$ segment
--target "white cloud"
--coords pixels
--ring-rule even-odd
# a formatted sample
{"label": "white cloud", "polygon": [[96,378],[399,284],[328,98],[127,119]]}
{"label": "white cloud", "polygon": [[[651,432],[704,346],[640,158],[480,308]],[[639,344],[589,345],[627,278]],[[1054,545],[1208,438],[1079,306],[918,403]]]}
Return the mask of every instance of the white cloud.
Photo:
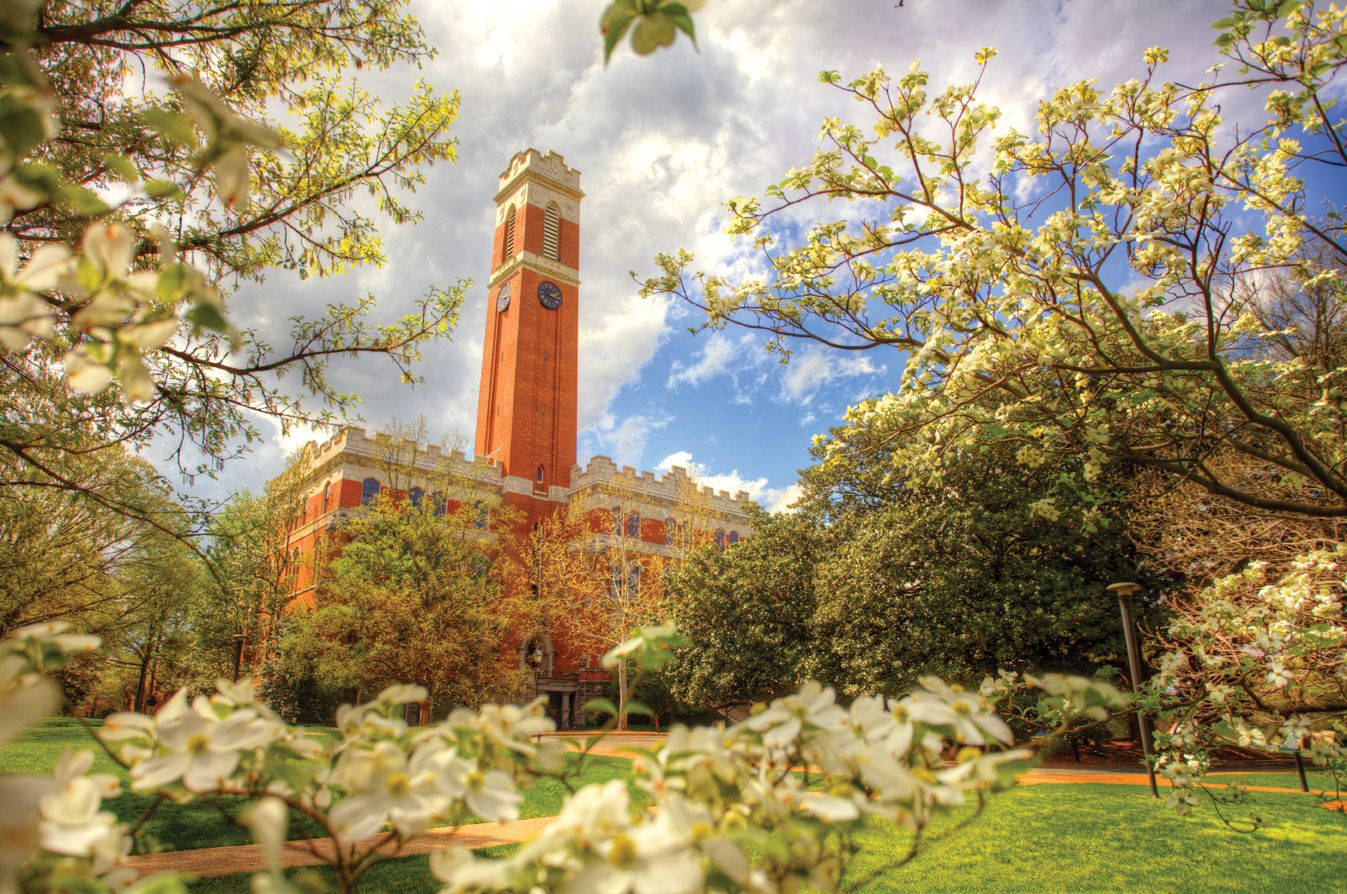
{"label": "white cloud", "polygon": [[635,414],[619,422],[610,415],[606,415],[584,433],[584,437],[590,441],[591,453],[604,453],[620,465],[642,466],[645,445],[651,433],[668,425],[673,417],[663,414]]}
{"label": "white cloud", "polygon": [[685,469],[690,477],[700,484],[718,491],[725,491],[732,496],[740,492],[747,492],[748,498],[758,503],[771,512],[789,511],[789,505],[801,495],[801,488],[797,482],[783,487],[770,487],[767,477],[747,479],[735,469],[728,473],[711,473],[705,465],[695,462],[691,451],[681,450],[667,455],[656,467],[656,472],[662,474],[676,466]]}
{"label": "white cloud", "polygon": [[732,359],[736,356],[735,344],[723,334],[714,333],[703,342],[702,349],[695,361],[687,365],[675,360],[665,387],[673,388],[682,383],[698,386],[710,378],[726,372]]}
{"label": "white cloud", "polygon": [[[898,6],[869,0],[738,0],[708,4],[698,16],[699,54],[682,38],[673,49],[640,59],[623,46],[605,68],[590,4],[530,0],[413,0],[412,8],[440,53],[420,75],[461,95],[458,162],[432,169],[411,204],[426,215],[414,228],[377,221],[390,264],[327,280],[304,280],[282,272],[242,289],[230,306],[235,317],[274,344],[285,345],[289,317],[372,292],[383,319],[396,319],[430,286],[473,278],[454,339],[426,350],[424,388],[408,390],[386,362],[337,359],[330,378],[338,388],[364,395],[363,414],[372,427],[424,414],[437,435],[470,439],[474,427],[496,177],[509,158],[520,148],[556,149],[582,172],[580,388],[579,423],[585,438],[636,455],[644,448],[633,419],[658,416],[647,410],[618,424],[610,418],[613,399],[638,380],[669,333],[670,319],[689,311],[639,298],[628,272],[650,273],[655,253],[687,246],[699,264],[734,278],[760,274],[764,260],[756,250],[723,235],[723,201],[738,194],[755,194],[810,157],[823,116],[861,120],[861,107],[815,80],[818,69],[835,68],[846,77],[866,71],[878,60],[897,73],[919,55],[931,75],[932,91],[973,76],[972,52],[994,42],[1001,53],[990,65],[979,95],[1003,109],[1002,125],[1029,129],[1035,105],[1057,86],[1096,75],[1102,88],[1138,75],[1145,46],[1165,44],[1173,51],[1161,77],[1195,82],[1214,59],[1209,24],[1224,14],[1228,0],[1089,0],[963,0],[951,16],[948,3],[931,0]],[[869,358],[802,351],[782,373],[778,396],[806,405],[825,381],[875,374]],[[736,399],[777,386],[770,361],[744,353],[746,374],[736,381]],[[415,72],[361,73],[362,84],[392,102],[407,95]],[[253,484],[278,471],[280,449],[227,469],[224,475]],[[725,374],[712,364],[694,373],[711,349],[707,344],[669,377]],[[832,204],[823,213],[848,217],[857,210]],[[1258,102],[1252,94],[1229,102]]]}
{"label": "white cloud", "polygon": [[824,385],[842,379],[871,376],[885,372],[885,367],[876,365],[867,355],[845,355],[815,347],[797,352],[786,367],[782,379],[782,393],[784,397],[803,405],[810,405],[816,392]]}

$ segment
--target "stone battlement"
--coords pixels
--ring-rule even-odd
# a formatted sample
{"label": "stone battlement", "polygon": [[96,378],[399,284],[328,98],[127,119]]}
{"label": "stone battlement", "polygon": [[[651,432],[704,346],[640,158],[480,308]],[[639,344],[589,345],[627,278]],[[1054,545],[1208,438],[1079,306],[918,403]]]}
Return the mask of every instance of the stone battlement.
{"label": "stone battlement", "polygon": [[580,194],[580,172],[568,166],[563,156],[551,149],[545,156],[536,149],[530,148],[516,153],[499,176],[499,190],[504,193],[519,177],[524,176],[526,172],[546,178],[555,184],[575,193]]}
{"label": "stone battlement", "polygon": [[654,502],[671,503],[678,499],[685,482],[692,484],[700,495],[708,499],[712,509],[719,514],[742,515],[741,504],[750,498],[748,492],[742,490],[732,495],[728,492],[697,484],[684,467],[676,466],[657,478],[654,472],[648,471],[637,472],[632,466],[618,466],[610,457],[595,455],[586,467],[574,466],[571,472],[571,492],[576,493],[598,487],[606,487],[639,495]]}

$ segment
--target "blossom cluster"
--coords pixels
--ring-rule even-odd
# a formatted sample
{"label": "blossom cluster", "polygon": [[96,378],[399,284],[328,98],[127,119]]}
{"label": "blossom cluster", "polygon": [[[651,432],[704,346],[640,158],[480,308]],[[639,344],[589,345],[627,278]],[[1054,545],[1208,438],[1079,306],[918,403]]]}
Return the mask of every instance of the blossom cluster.
{"label": "blossom cluster", "polygon": [[[976,692],[924,677],[921,688],[902,698],[868,696],[841,706],[832,690],[812,681],[731,726],[675,727],[662,745],[637,753],[632,766],[636,797],[626,779],[578,788],[543,832],[508,858],[483,858],[456,847],[434,853],[430,865],[446,891],[784,891],[802,886],[833,889],[844,873],[850,835],[866,822],[886,821],[918,833],[938,814],[1005,787],[1031,754],[1013,747],[1013,735],[996,710],[1013,680],[988,681]],[[256,890],[287,891],[279,860],[292,811],[309,818],[334,842],[327,856],[348,890],[385,853],[435,827],[516,819],[527,787],[544,775],[567,779],[566,741],[555,736],[543,702],[455,709],[440,723],[415,728],[405,721],[405,707],[428,696],[421,686],[392,685],[371,702],[339,709],[335,739],[289,725],[257,699],[252,683],[221,681],[209,695],[174,694],[154,716],[127,712],[109,716],[97,736],[129,775],[131,789],[180,803],[199,797],[230,795],[253,802],[241,816],[270,865],[256,880]],[[0,852],[0,882],[79,878],[81,889],[146,893],[182,890],[180,880],[163,876],[141,879],[125,861],[134,839],[101,803],[121,790],[116,777],[93,772],[93,754],[86,751],[63,756],[52,779],[5,778],[0,822],[10,834]],[[0,649],[0,734],[10,736],[57,705],[54,686],[40,674],[73,650],[92,648],[96,641],[53,626],[23,631]],[[1095,682],[1056,676],[1036,682],[1064,718],[1122,696]],[[673,631],[652,627],[615,651],[624,660],[646,660]]]}
{"label": "blossom cluster", "polygon": [[437,853],[430,864],[447,892],[527,890],[696,892],[706,890],[783,891],[806,885],[822,890],[834,889],[844,870],[846,837],[867,821],[885,820],[917,832],[938,813],[976,799],[1007,784],[1031,754],[1011,747],[1012,733],[988,697],[927,677],[921,688],[904,698],[862,697],[842,707],[831,689],[811,681],[732,726],[674,727],[665,743],[636,757],[636,785],[645,803],[636,807],[627,786],[619,780],[577,791],[543,833],[507,859],[485,859],[458,848]]}
{"label": "blossom cluster", "polygon": [[1197,800],[1193,791],[1210,765],[1210,751],[1223,744],[1280,755],[1295,752],[1340,776],[1347,773],[1347,714],[1341,710],[1347,686],[1347,544],[1331,549],[1313,550],[1296,558],[1279,574],[1263,562],[1253,562],[1239,572],[1225,576],[1175,608],[1156,676],[1151,681],[1153,707],[1171,719],[1170,729],[1157,736],[1161,771],[1175,783],[1174,805],[1186,810]]}

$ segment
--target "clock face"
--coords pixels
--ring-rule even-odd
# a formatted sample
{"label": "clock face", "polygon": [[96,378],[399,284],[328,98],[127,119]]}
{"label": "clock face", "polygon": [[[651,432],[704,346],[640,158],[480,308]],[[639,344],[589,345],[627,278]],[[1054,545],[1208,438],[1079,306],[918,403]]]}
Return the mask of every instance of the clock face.
{"label": "clock face", "polygon": [[496,306],[498,312],[504,312],[509,306],[511,295],[511,287],[508,282],[501,286],[498,292]]}
{"label": "clock face", "polygon": [[556,309],[562,304],[562,293],[560,289],[556,284],[549,281],[544,281],[539,286],[537,292],[540,303],[547,309]]}

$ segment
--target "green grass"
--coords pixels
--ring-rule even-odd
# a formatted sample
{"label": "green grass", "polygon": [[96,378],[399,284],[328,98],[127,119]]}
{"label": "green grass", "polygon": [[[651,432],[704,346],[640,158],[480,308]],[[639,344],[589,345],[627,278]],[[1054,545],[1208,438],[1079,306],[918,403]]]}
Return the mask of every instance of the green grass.
{"label": "green grass", "polygon": [[[232,819],[246,804],[240,799],[209,799],[180,804],[162,803],[142,826],[143,850],[166,851],[251,843],[251,836]],[[28,730],[22,737],[0,747],[0,772],[48,774],[67,747],[94,749],[95,755],[94,771],[115,774],[126,784],[128,776],[90,738],[79,721],[68,718],[52,718]],[[543,779],[527,791],[521,807],[521,818],[555,815],[560,809],[567,788],[556,780]],[[626,776],[627,760],[594,755],[586,760],[581,773],[572,784],[588,784]],[[138,822],[154,804],[155,798],[129,792],[105,802],[105,808],[114,813],[121,822],[132,824]],[[318,837],[322,832],[301,815],[291,812],[290,835],[291,839]],[[319,727],[316,732],[330,736],[333,731]],[[572,767],[579,757],[569,755]]]}
{"label": "green grass", "polygon": [[[981,894],[1043,894],[1056,891],[1101,892],[1132,890],[1151,892],[1347,892],[1347,817],[1320,808],[1316,798],[1296,794],[1250,793],[1247,804],[1225,808],[1233,819],[1259,814],[1264,824],[1255,834],[1234,833],[1221,825],[1211,805],[1203,803],[1192,817],[1184,819],[1151,798],[1144,786],[1033,785],[994,797],[984,815],[954,837],[928,842],[915,862],[893,870],[886,865],[906,845],[903,837],[875,826],[862,836],[863,851],[851,871],[859,878],[875,872],[866,892],[977,892]],[[245,843],[248,836],[208,806],[196,804],[163,806],[146,827],[167,849]],[[88,740],[77,722],[57,718],[0,749],[0,772],[48,772],[67,745],[85,746]],[[361,891],[417,892],[437,890],[423,855],[388,861],[371,870],[361,884]],[[566,794],[563,785],[545,780],[529,791],[520,813],[527,818],[557,813]],[[1299,785],[1293,770],[1214,775],[1210,781],[1291,787]],[[623,776],[626,760],[591,757],[579,781],[589,784]],[[214,894],[248,891],[246,876],[198,881],[192,891]],[[150,799],[128,794],[110,803],[122,819],[136,820]],[[1310,770],[1311,786],[1327,785],[1328,774]],[[96,766],[106,772],[121,772],[101,754]],[[296,870],[314,872],[331,883],[327,870]]]}
{"label": "green grass", "polygon": [[[898,869],[887,865],[907,847],[907,837],[875,825],[861,836],[863,850],[847,877],[854,880],[869,877],[865,892],[921,892],[925,894],[1031,894],[1135,891],[1154,892],[1347,892],[1347,819],[1316,806],[1315,798],[1292,794],[1252,794],[1247,804],[1232,809],[1232,818],[1258,813],[1265,823],[1255,834],[1240,834],[1222,825],[1209,805],[1200,806],[1192,817],[1183,818],[1153,799],[1143,786],[1035,785],[994,796],[983,815],[949,838],[928,841],[915,861]],[[370,872],[359,888],[367,892],[427,892],[437,890],[423,856],[388,861]],[[211,894],[248,891],[246,876],[199,881],[191,890]],[[938,824],[931,832],[950,827],[952,820]]]}

